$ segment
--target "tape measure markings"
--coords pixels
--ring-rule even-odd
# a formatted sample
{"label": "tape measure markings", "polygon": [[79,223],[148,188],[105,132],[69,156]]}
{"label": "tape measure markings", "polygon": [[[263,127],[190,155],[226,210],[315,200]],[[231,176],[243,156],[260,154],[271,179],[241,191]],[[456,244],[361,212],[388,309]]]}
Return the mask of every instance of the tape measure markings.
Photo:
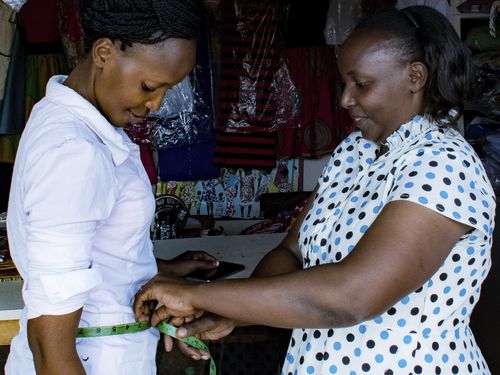
{"label": "tape measure markings", "polygon": [[[82,338],[95,337],[109,336],[140,332],[150,328],[151,326],[149,322],[133,322],[129,323],[109,326],[93,327],[80,327],[78,328],[76,337]],[[177,328],[176,327],[163,321],[158,324],[156,328],[161,332],[188,344],[189,346],[209,352],[208,346],[201,340],[193,336],[185,338],[178,338],[175,333]],[[210,375],[216,375],[216,365],[211,355],[210,358]]]}

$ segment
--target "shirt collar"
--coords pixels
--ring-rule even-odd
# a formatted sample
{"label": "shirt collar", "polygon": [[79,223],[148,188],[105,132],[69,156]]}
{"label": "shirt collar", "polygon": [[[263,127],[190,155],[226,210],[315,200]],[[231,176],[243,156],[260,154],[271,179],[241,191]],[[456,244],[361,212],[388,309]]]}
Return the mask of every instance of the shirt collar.
{"label": "shirt collar", "polygon": [[129,156],[130,150],[123,136],[98,110],[98,109],[72,89],[62,84],[68,76],[58,75],[52,77],[48,82],[46,92],[47,99],[63,107],[80,119],[93,131],[110,150],[115,165],[121,165]]}
{"label": "shirt collar", "polygon": [[384,144],[389,150],[397,148],[406,143],[414,140],[423,134],[438,127],[434,122],[430,121],[429,117],[425,116],[417,115],[412,120],[407,123],[402,125],[387,138]]}

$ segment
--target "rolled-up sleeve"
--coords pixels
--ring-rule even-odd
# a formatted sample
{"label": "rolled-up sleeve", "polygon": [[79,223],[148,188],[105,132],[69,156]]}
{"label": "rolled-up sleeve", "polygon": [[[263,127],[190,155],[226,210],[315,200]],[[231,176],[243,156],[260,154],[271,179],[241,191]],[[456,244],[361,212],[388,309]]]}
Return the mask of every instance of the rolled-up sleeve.
{"label": "rolled-up sleeve", "polygon": [[57,315],[69,313],[82,307],[87,298],[89,291],[101,283],[102,279],[99,269],[93,267],[91,256],[96,229],[110,215],[115,199],[114,166],[111,157],[101,145],[80,139],[71,139],[51,148],[35,162],[27,164],[23,179],[26,240],[26,254],[28,269],[23,295],[29,319],[42,315]]}

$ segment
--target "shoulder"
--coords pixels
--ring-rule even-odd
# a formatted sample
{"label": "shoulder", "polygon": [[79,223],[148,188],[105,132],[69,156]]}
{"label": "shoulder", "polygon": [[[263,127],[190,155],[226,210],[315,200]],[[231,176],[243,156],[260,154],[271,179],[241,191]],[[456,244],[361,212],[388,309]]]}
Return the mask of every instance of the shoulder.
{"label": "shoulder", "polygon": [[409,165],[417,169],[450,173],[455,172],[461,173],[470,177],[486,177],[484,168],[480,159],[471,145],[454,129],[439,129],[425,135],[419,142],[415,142],[400,158],[401,165]]}
{"label": "shoulder", "polygon": [[30,117],[23,135],[24,151],[28,160],[34,161],[38,160],[48,153],[53,153],[68,152],[72,150],[72,154],[83,157],[88,156],[88,152],[82,152],[82,151],[91,149],[95,152],[110,156],[105,146],[92,130],[80,119],[72,113],[63,107],[51,102],[50,100],[43,99],[34,108]]}
{"label": "shoulder", "polygon": [[391,187],[388,200],[410,200],[428,207],[453,219],[474,227],[488,233],[491,226],[495,207],[495,196],[481,161],[470,145],[455,131],[441,129],[437,132],[428,133],[425,140],[417,142],[399,157],[391,171],[394,182]]}

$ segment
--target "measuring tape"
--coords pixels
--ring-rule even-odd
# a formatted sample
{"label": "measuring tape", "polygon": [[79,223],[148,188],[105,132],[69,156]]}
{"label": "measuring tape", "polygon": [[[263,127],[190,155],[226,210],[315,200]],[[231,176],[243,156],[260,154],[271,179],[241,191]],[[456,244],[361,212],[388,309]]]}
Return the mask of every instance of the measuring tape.
{"label": "measuring tape", "polygon": [[[78,328],[76,337],[81,338],[108,336],[119,335],[140,332],[152,327],[149,322],[134,322],[130,323],[110,326],[92,327],[84,327]],[[174,326],[163,321],[161,321],[156,328],[161,332],[188,344],[189,346],[209,352],[208,346],[201,340],[193,336],[185,338],[178,338],[175,333],[177,328]],[[210,358],[210,375],[216,375],[216,365],[211,355]]]}

